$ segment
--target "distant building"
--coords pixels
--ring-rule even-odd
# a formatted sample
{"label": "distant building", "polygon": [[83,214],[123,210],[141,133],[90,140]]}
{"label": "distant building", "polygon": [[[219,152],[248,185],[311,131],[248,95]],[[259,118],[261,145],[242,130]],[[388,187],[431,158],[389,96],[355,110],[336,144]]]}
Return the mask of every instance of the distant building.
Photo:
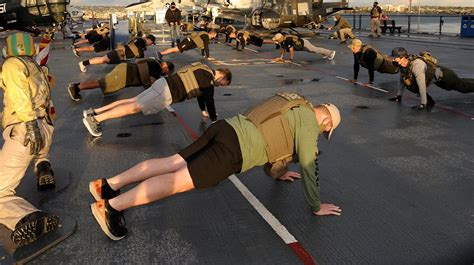
{"label": "distant building", "polygon": [[409,7],[405,5],[400,5],[396,7],[395,11],[398,12],[405,12],[409,11]]}

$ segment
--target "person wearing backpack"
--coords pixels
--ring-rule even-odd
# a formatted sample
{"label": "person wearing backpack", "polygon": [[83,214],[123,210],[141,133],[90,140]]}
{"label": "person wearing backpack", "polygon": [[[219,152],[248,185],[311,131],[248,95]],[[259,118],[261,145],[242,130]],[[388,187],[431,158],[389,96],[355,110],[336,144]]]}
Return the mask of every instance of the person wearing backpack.
{"label": "person wearing backpack", "polygon": [[378,72],[383,73],[395,74],[399,72],[399,67],[392,64],[392,58],[386,55],[381,53],[371,46],[366,44],[365,45],[358,39],[353,39],[350,45],[348,46],[351,50],[354,56],[354,78],[349,81],[353,83],[357,82],[358,75],[360,67],[361,66],[368,69],[369,81],[363,85],[369,85],[373,84],[374,80],[374,71]]}
{"label": "person wearing backpack", "polygon": [[[265,173],[275,179],[286,181],[302,180],[303,192],[308,205],[307,212],[315,216],[342,215],[342,209],[337,205],[321,202],[318,162],[317,158],[318,154],[317,142],[320,134],[329,139],[341,121],[340,112],[334,104],[323,104],[314,106],[302,96],[295,93],[281,92],[248,109],[244,114],[221,120],[213,124],[194,142],[176,154],[166,157],[144,161],[125,171],[111,178],[99,178],[89,183],[89,191],[96,201],[91,204],[91,212],[104,233],[112,240],[122,240],[128,233],[124,219],[124,210],[158,201],[170,196],[195,189],[200,190],[213,187],[233,174],[244,172],[258,166],[264,166]],[[288,164],[298,159],[301,174],[288,170]],[[125,192],[120,194],[121,189],[136,183],[137,185]]]}
{"label": "person wearing backpack", "polygon": [[474,93],[474,79],[464,78],[459,78],[455,72],[449,68],[438,65],[437,59],[432,56],[429,52],[422,52],[418,55],[410,55],[404,47],[397,47],[392,50],[392,56],[395,57],[394,64],[398,65],[402,68],[401,73],[401,84],[396,97],[388,99],[392,101],[401,102],[403,91],[405,87],[412,92],[420,95],[420,104],[413,106],[412,109],[418,110],[422,110],[435,105],[435,103],[431,96],[427,93],[427,87],[433,82],[439,87],[448,91],[453,90],[463,93]]}
{"label": "person wearing backpack", "polygon": [[203,116],[209,115],[213,122],[217,120],[217,116],[214,101],[214,87],[231,85],[232,74],[229,69],[220,69],[214,70],[202,63],[196,62],[180,69],[175,73],[157,80],[147,89],[135,97],[116,101],[100,108],[85,110],[83,113],[83,124],[92,136],[97,137],[103,136],[100,123],[110,119],[114,119],[141,112],[145,115],[155,114],[173,104],[196,97]]}
{"label": "person wearing backpack", "polygon": [[304,51],[312,53],[316,53],[322,55],[324,59],[333,60],[337,51],[333,51],[323,48],[317,47],[313,45],[307,40],[294,35],[284,35],[280,33],[276,33],[272,39],[276,45],[280,47],[280,57],[274,59],[279,62],[284,61],[284,55],[287,50],[290,54],[290,61],[293,61],[294,57],[294,51]]}

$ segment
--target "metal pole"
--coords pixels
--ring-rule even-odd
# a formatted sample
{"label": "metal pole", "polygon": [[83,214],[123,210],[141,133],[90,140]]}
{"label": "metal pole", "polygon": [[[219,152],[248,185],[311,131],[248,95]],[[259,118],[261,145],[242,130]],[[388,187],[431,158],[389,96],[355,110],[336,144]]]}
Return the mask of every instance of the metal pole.
{"label": "metal pole", "polygon": [[410,35],[411,25],[411,15],[408,15],[408,27],[407,31],[408,37]]}
{"label": "metal pole", "polygon": [[420,12],[421,14],[420,5],[421,0],[418,0],[418,22],[417,31],[419,34],[420,30]]}
{"label": "metal pole", "polygon": [[362,16],[363,15],[359,14],[359,30],[361,30],[361,28]]}
{"label": "metal pole", "polygon": [[165,34],[164,27],[164,23],[162,23],[162,41],[164,44],[165,40]]}
{"label": "metal pole", "polygon": [[353,23],[354,27],[356,23],[356,18],[355,11],[353,11]]}
{"label": "metal pole", "polygon": [[444,23],[443,18],[443,16],[440,16],[439,31],[439,36],[441,36],[442,32],[442,27]]}

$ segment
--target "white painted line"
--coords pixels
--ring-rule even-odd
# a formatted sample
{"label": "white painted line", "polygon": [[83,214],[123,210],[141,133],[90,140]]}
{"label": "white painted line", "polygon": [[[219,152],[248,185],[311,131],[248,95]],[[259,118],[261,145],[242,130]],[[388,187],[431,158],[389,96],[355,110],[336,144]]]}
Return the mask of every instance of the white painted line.
{"label": "white painted line", "polygon": [[285,226],[281,224],[275,216],[268,211],[265,207],[248,189],[234,174],[229,177],[230,180],[237,188],[247,200],[262,217],[272,228],[282,239],[286,244],[296,243],[297,241],[295,237],[287,230]]}
{"label": "white painted line", "polygon": [[259,51],[251,49],[246,47],[245,50],[249,50],[255,53],[259,53]]}
{"label": "white painted line", "polygon": [[[356,84],[357,84],[364,87],[368,87],[372,89],[380,91],[386,93],[390,92],[389,91],[376,87],[372,85],[365,85],[359,82],[356,82]],[[337,76],[335,77],[343,80],[348,81],[349,81],[349,79],[339,76]]]}
{"label": "white painted line", "polygon": [[297,65],[298,66],[302,66],[302,65],[294,62],[290,62],[290,64]]}

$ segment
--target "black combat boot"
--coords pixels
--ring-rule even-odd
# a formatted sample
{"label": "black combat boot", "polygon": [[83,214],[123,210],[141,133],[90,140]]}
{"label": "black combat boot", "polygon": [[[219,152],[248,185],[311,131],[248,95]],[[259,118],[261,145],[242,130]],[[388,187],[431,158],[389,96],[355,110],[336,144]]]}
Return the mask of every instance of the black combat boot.
{"label": "black combat boot", "polygon": [[59,217],[55,215],[50,215],[40,211],[29,214],[21,219],[16,225],[14,230],[11,235],[11,239],[17,247],[21,247],[29,244],[35,242],[39,238],[44,235],[54,230],[58,227],[59,223]]}
{"label": "black combat boot", "polygon": [[41,191],[49,189],[54,189],[55,187],[54,171],[51,169],[51,165],[49,161],[44,161],[39,163],[36,167],[36,171],[35,171],[37,178],[37,188],[40,192]]}

